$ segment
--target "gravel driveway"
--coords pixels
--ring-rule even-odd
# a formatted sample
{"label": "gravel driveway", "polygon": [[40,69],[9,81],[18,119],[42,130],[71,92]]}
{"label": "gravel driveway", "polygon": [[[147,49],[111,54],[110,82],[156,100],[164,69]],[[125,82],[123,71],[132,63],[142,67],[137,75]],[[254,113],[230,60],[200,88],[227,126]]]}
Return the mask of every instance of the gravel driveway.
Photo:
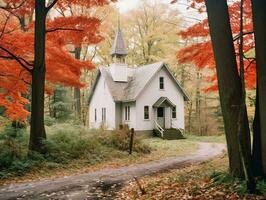
{"label": "gravel driveway", "polygon": [[136,164],[124,167],[116,168],[108,168],[89,173],[66,177],[19,184],[14,184],[0,187],[0,200],[19,199],[32,199],[36,200],[43,199],[59,199],[70,200],[91,199],[95,200],[100,199],[113,199],[113,198],[125,182],[133,179],[133,177],[139,177],[172,169],[181,168],[193,164],[201,163],[221,154],[226,150],[226,146],[224,144],[210,143],[199,143],[199,149],[192,153],[182,156],[165,158],[160,160],[148,162],[143,164]]}

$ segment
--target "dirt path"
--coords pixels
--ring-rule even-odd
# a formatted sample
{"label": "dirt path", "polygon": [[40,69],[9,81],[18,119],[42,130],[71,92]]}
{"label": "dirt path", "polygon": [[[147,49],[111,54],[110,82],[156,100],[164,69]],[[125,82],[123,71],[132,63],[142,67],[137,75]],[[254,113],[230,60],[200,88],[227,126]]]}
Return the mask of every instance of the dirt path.
{"label": "dirt path", "polygon": [[176,157],[171,157],[155,161],[148,162],[143,164],[137,164],[119,168],[109,168],[90,173],[83,174],[51,180],[45,180],[20,184],[14,184],[7,186],[0,187],[0,200],[17,199],[62,199],[66,200],[69,199],[73,200],[88,199],[112,199],[122,186],[125,182],[130,180],[134,177],[140,177],[142,176],[160,172],[171,169],[181,168],[189,165],[206,161],[220,154],[226,150],[224,144],[203,143],[199,143],[199,149],[195,152],[187,155]]}

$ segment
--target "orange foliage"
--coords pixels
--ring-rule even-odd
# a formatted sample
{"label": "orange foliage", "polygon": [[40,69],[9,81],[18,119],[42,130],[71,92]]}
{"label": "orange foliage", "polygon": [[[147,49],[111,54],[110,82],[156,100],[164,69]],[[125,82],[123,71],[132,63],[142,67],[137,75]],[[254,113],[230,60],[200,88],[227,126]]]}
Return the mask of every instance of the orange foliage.
{"label": "orange foliage", "polygon": [[[199,23],[195,24],[183,31],[178,34],[184,39],[196,39],[200,42],[193,43],[181,49],[177,54],[177,56],[179,63],[192,63],[196,66],[201,69],[207,67],[213,69],[215,69],[215,64],[214,59],[211,42],[209,37],[209,33],[208,20],[206,19]],[[243,27],[245,35],[244,36],[244,45],[243,49],[246,54],[251,51],[254,47],[254,37],[252,33],[253,29],[251,4],[250,0],[246,0],[244,4],[244,27]],[[237,58],[239,53],[238,46],[239,23],[240,15],[240,8],[239,1],[229,5],[229,10],[232,33],[235,41],[235,47]],[[245,62],[246,86],[248,88],[254,88],[256,83],[256,64],[254,58],[246,58]],[[215,70],[213,70],[214,74],[206,79],[212,83],[210,87],[205,89],[205,91],[213,91],[218,89],[217,85],[217,81],[215,73]],[[190,7],[195,8],[199,10],[205,10],[203,0],[190,0]]]}
{"label": "orange foliage", "polygon": [[[29,94],[29,87],[31,83],[31,75],[30,70],[32,69],[34,60],[34,28],[33,23],[29,24],[27,28],[27,32],[22,31],[19,20],[19,16],[30,15],[33,11],[35,0],[6,0],[5,5],[6,9],[1,11],[0,18],[0,105],[6,108],[5,114],[13,120],[20,120],[25,121],[29,113],[24,107],[29,103],[25,96]],[[99,19],[91,17],[79,16],[74,17],[60,17],[47,20],[46,51],[46,83],[58,84],[66,86],[83,87],[84,83],[80,82],[80,77],[83,69],[93,69],[94,65],[89,61],[79,61],[72,57],[65,46],[69,44],[80,45],[85,43],[89,45],[98,43],[103,40],[99,30],[101,23]],[[59,0],[56,5],[62,9],[67,9],[69,4],[88,7],[97,6],[102,6],[111,2],[113,0]],[[47,84],[45,92],[52,94],[52,89]],[[14,60],[10,53],[16,56],[17,60]],[[22,68],[21,64],[25,66]]]}

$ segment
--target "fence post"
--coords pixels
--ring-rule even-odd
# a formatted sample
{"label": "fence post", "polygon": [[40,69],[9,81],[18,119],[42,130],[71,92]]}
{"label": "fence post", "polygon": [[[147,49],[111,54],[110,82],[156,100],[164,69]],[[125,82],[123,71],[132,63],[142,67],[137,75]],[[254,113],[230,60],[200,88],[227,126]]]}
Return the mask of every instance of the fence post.
{"label": "fence post", "polygon": [[134,132],[134,128],[131,128],[130,135],[129,148],[129,153],[131,156],[133,148]]}

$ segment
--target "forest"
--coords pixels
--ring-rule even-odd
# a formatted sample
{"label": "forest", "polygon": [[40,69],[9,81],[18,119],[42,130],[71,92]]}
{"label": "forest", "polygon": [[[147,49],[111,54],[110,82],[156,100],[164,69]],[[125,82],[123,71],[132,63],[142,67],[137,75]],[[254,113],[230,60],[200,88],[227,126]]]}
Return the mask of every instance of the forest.
{"label": "forest", "polygon": [[[262,0],[170,0],[166,1],[150,0],[138,0],[135,7],[123,4],[124,0],[0,0],[0,199],[51,199],[68,199],[73,194],[78,199],[262,199],[266,198],[266,88],[266,2]],[[111,67],[115,60],[110,53],[120,27],[127,51],[126,64],[133,69],[154,63],[162,62],[166,64],[172,74],[189,99],[185,101],[184,110],[185,128],[179,131],[185,139],[177,140],[165,140],[163,134],[143,135],[134,133],[134,127],[122,126],[111,131],[102,126],[98,129],[91,128],[89,98],[100,69]],[[50,185],[57,185],[51,190],[42,179],[48,180]],[[28,189],[25,183],[31,183],[35,186]],[[136,117],[142,117],[143,113],[136,113]],[[109,169],[115,176],[108,174]],[[102,110],[101,119],[105,118]]]}

